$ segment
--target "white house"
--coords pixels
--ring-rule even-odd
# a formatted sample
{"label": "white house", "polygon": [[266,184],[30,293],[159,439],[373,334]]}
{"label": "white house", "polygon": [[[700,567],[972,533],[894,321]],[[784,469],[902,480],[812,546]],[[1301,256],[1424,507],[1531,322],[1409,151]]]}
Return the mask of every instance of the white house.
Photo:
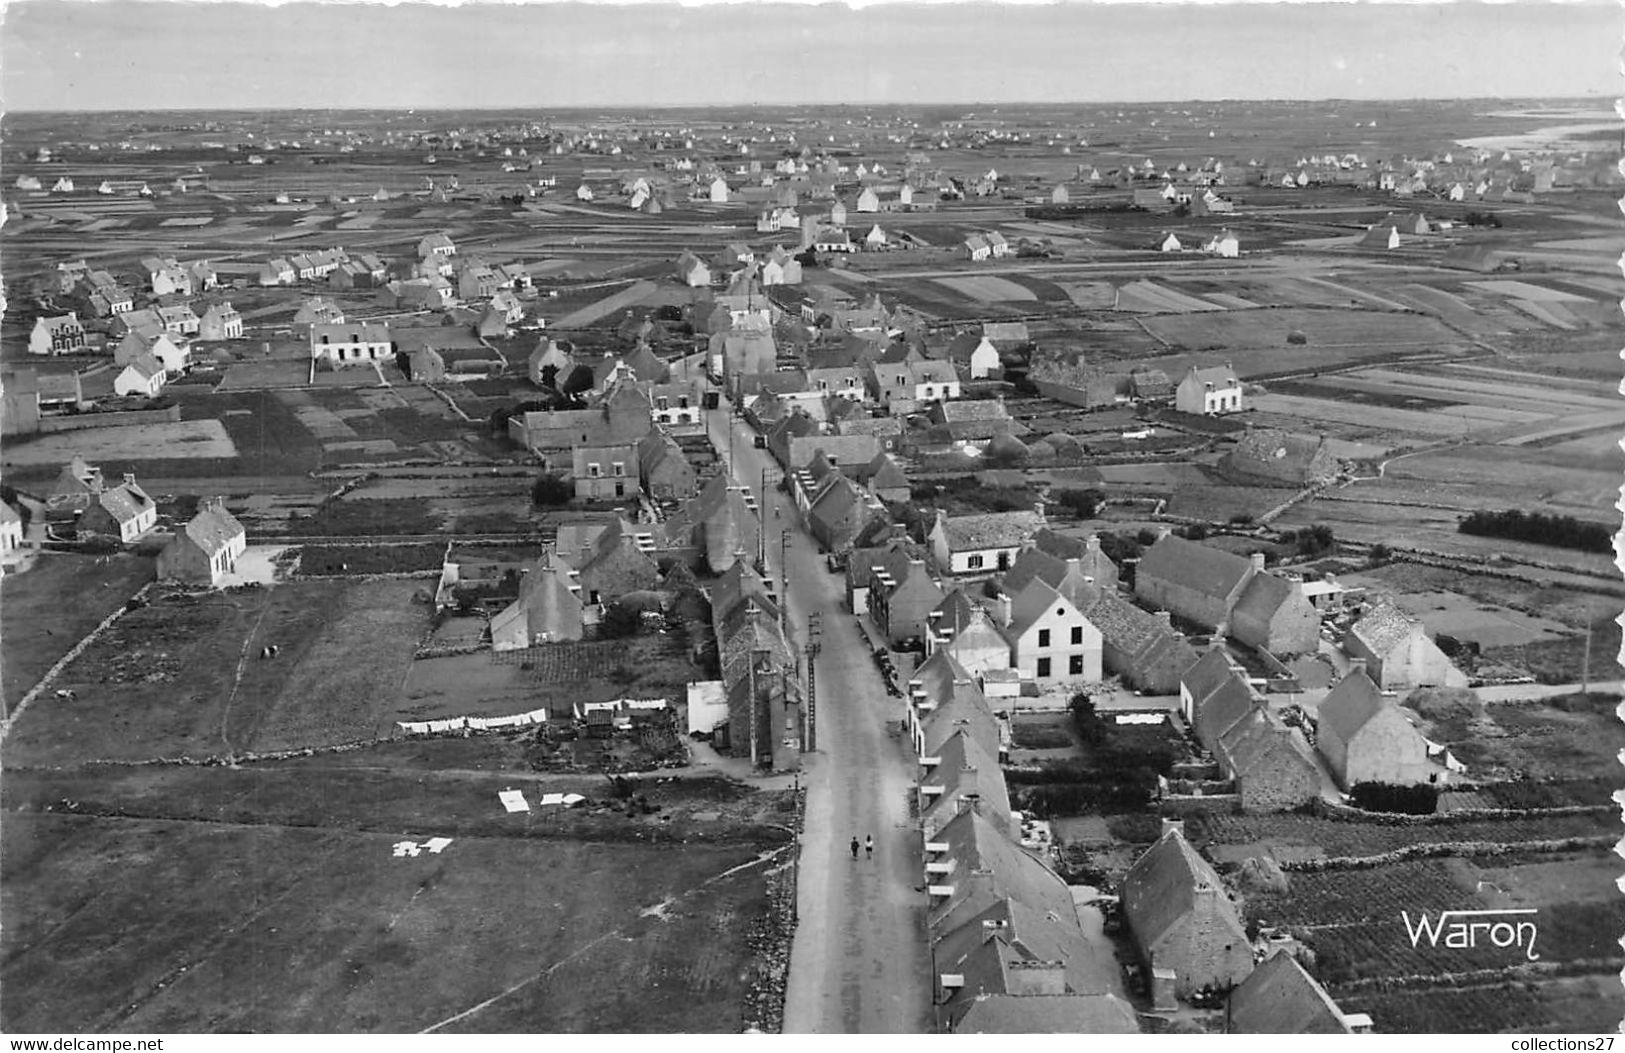
{"label": "white house", "polygon": [[1101,633],[1070,600],[1041,579],[1035,577],[1012,598],[1010,624],[1004,629],[1012,650],[1012,667],[1018,670],[1024,680],[1036,681],[1040,686],[1069,682],[1097,682],[1102,679],[1103,638]]}
{"label": "white house", "polygon": [[353,323],[318,323],[312,325],[310,336],[311,358],[324,359],[336,366],[375,361],[390,361],[394,359],[394,349],[388,326],[382,323],[357,322]]}
{"label": "white house", "polygon": [[880,203],[878,195],[872,187],[865,187],[859,195],[856,204],[856,211],[860,213],[875,213],[880,211]]}
{"label": "white house", "polygon": [[74,311],[65,315],[52,318],[38,317],[30,336],[28,351],[32,354],[45,355],[71,354],[84,351],[86,346],[85,331]]}
{"label": "white house", "polygon": [[151,353],[143,353],[127,364],[114,380],[114,393],[120,396],[142,395],[154,398],[163,387],[166,375],[163,365]]}
{"label": "white house", "polygon": [[887,237],[881,228],[876,223],[864,238],[865,248],[872,250],[883,249],[887,243]]}
{"label": "white house", "polygon": [[1178,252],[1182,250],[1182,244],[1175,234],[1171,232],[1165,232],[1157,244],[1158,250],[1162,252]]}
{"label": "white house", "polygon": [[1191,368],[1177,385],[1175,397],[1176,408],[1181,412],[1202,415],[1213,415],[1239,411],[1243,409],[1241,382],[1230,365],[1221,367]]}
{"label": "white house", "polygon": [[235,310],[229,301],[210,306],[200,321],[199,336],[205,340],[233,340],[242,338],[244,332],[243,321],[240,313]]}
{"label": "white house", "polygon": [[1239,256],[1239,240],[1232,232],[1227,229],[1221,231],[1205,244],[1204,249],[1207,253],[1227,258],[1235,258]]}
{"label": "white house", "polygon": [[729,188],[727,182],[719,174],[709,185],[708,199],[712,203],[727,203],[729,199]]}
{"label": "white house", "polygon": [[586,202],[591,202],[594,198],[594,194],[591,188],[584,183],[579,185],[576,192],[576,196],[579,201]]}

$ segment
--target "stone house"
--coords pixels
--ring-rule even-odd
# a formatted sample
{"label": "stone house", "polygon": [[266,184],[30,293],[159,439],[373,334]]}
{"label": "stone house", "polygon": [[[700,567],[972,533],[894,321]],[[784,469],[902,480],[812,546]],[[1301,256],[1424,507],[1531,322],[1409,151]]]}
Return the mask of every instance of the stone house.
{"label": "stone house", "polygon": [[1172,825],[1131,867],[1122,884],[1121,909],[1144,966],[1151,973],[1154,1004],[1168,1005],[1170,996],[1185,999],[1203,989],[1224,990],[1241,983],[1253,969],[1252,950],[1239,914],[1213,868],[1188,844],[1180,827]]}
{"label": "stone house", "polygon": [[1340,786],[1346,790],[1365,782],[1407,785],[1440,781],[1443,771],[1429,763],[1427,743],[1394,700],[1385,696],[1367,675],[1360,660],[1356,659],[1355,668],[1334,687],[1318,705],[1316,745]]}
{"label": "stone house", "polygon": [[636,494],[640,487],[640,465],[637,446],[629,442],[609,445],[577,446],[572,449],[572,472],[575,494],[578,499],[593,501],[621,499]]}
{"label": "stone house", "polygon": [[1364,660],[1367,674],[1380,689],[1401,691],[1422,687],[1466,687],[1469,681],[1427,635],[1422,623],[1386,599],[1377,603],[1354,623],[1342,641],[1342,647],[1350,657]]}
{"label": "stone house", "polygon": [[1298,435],[1274,429],[1249,429],[1219,463],[1222,473],[1243,482],[1296,487],[1323,485],[1334,480],[1340,471],[1340,462],[1329,450],[1325,436]]}

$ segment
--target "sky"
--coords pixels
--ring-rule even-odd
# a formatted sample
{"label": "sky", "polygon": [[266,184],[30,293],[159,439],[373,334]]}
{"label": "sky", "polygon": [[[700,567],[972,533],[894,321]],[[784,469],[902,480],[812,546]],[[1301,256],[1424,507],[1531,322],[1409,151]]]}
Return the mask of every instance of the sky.
{"label": "sky", "polygon": [[188,3],[166,0],[23,0],[5,4],[0,32],[0,105],[9,110],[663,106],[711,104],[1093,102],[1255,99],[1532,97],[1620,93],[1619,54],[1625,17],[1618,2],[1302,3],[1046,3],[702,4],[467,3],[457,7],[355,3]]}

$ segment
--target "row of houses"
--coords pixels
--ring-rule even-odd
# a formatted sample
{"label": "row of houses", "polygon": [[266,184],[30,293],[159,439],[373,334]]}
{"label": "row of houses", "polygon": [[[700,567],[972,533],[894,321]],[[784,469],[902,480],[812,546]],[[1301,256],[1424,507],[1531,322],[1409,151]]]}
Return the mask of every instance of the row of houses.
{"label": "row of houses", "polygon": [[[940,1030],[961,1033],[1131,1033],[1139,1030],[1138,1017],[1119,993],[1112,945],[1085,935],[1069,887],[1044,861],[1021,843],[1021,817],[1012,811],[1001,765],[1007,755],[1008,731],[991,708],[988,682],[941,651],[924,662],[908,683],[908,736],[918,762],[916,785],[934,998]],[[1169,1011],[1205,992],[1225,997],[1227,1030],[1235,1033],[1334,1034],[1370,1031],[1369,1017],[1344,1013],[1290,953],[1254,945],[1220,876],[1185,838],[1181,823],[1165,823],[1164,833],[1128,870],[1119,897],[1139,969],[1148,979],[1154,1011]]]}

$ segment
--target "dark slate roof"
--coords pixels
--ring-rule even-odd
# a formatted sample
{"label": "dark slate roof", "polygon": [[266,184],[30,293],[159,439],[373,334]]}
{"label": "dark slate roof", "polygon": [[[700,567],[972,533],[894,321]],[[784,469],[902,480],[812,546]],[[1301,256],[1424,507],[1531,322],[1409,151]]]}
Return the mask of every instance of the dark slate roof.
{"label": "dark slate roof", "polygon": [[1244,587],[1234,607],[1234,616],[1250,617],[1265,622],[1295,595],[1300,593],[1298,584],[1269,573],[1254,574]]}
{"label": "dark slate roof", "polygon": [[944,857],[954,863],[954,872],[941,882],[954,885],[954,894],[929,910],[930,931],[939,938],[973,919],[1000,900],[1009,897],[1028,909],[1063,920],[1077,917],[1069,889],[1057,874],[1010,839],[1008,831],[977,810],[966,810],[934,834],[934,840],[950,845]]}
{"label": "dark slate roof", "polygon": [[1139,1032],[1137,1019],[1131,1006],[1112,994],[1094,995],[992,995],[976,999],[954,1027],[954,1033],[973,1034],[1127,1034]]}
{"label": "dark slate roof", "polygon": [[1218,549],[1169,534],[1160,539],[1143,553],[1137,572],[1138,576],[1175,582],[1209,596],[1226,597],[1249,572],[1251,565],[1249,560]]}
{"label": "dark slate roof", "polygon": [[1342,742],[1347,743],[1388,703],[1377,686],[1365,672],[1356,670],[1341,680],[1319,704],[1317,712],[1319,724],[1334,731]]}
{"label": "dark slate roof", "polygon": [[1290,953],[1279,951],[1259,965],[1230,995],[1230,1031],[1237,1034],[1348,1034],[1342,1014],[1325,990],[1311,977]]}
{"label": "dark slate roof", "polygon": [[1219,914],[1235,932],[1237,943],[1246,943],[1245,934],[1234,906],[1229,900],[1215,870],[1188,844],[1180,830],[1171,829],[1146,851],[1129,870],[1122,885],[1122,908],[1137,944],[1144,950],[1150,949],[1195,907],[1198,894],[1203,890],[1213,890]]}

